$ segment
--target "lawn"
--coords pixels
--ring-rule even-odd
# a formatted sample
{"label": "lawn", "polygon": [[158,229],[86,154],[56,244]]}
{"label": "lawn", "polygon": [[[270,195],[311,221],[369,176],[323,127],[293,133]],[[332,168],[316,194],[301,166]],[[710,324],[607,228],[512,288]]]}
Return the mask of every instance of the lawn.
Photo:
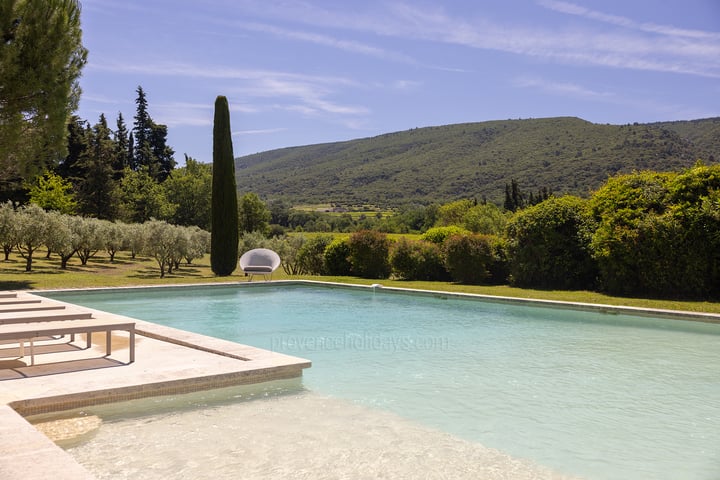
{"label": "lawn", "polygon": [[[71,259],[66,270],[59,269],[59,261],[54,257],[47,259],[44,254],[34,257],[33,272],[25,272],[25,260],[13,253],[8,261],[0,261],[0,290],[31,290],[156,285],[248,281],[238,269],[233,275],[226,277],[216,277],[210,269],[209,256],[196,260],[190,265],[181,265],[179,269],[161,279],[158,266],[154,259],[146,257],[131,258],[128,252],[121,252],[116,255],[114,262],[110,262],[109,257],[100,253],[89,260],[87,265],[82,266],[77,258]],[[595,292],[583,291],[550,291],[514,288],[509,286],[480,286],[462,285],[445,282],[413,282],[397,280],[372,280],[349,277],[290,276],[280,269],[273,276],[273,280],[298,279],[369,285],[377,282],[389,287],[470,293],[497,296],[591,303],[712,313],[720,313],[720,302],[681,301],[614,297]]]}

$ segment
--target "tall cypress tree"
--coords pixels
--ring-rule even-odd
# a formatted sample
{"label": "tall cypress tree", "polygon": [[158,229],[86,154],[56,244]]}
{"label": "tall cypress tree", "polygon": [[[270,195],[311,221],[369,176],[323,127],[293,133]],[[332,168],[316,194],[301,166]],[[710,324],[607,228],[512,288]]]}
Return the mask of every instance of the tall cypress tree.
{"label": "tall cypress tree", "polygon": [[228,276],[236,269],[238,260],[238,243],[239,239],[238,222],[238,207],[237,194],[228,102],[226,97],[218,95],[215,104],[213,136],[213,164],[212,187],[211,224],[211,269],[217,276]]}

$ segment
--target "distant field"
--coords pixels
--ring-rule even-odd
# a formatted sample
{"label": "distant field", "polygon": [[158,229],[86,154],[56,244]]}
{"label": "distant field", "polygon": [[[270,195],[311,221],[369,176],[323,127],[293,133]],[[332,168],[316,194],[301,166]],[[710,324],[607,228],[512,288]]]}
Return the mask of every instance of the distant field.
{"label": "distant field", "polygon": [[[350,237],[352,233],[324,232],[290,232],[289,235],[293,236],[297,236],[301,235],[307,238],[313,238],[319,236],[331,236],[335,239],[346,239]],[[411,240],[417,240],[421,238],[422,234],[398,234],[390,233],[386,235],[390,240],[394,240],[396,241],[402,238],[405,238]]]}
{"label": "distant field", "polygon": [[378,215],[383,218],[391,216],[395,213],[391,210],[384,210],[370,205],[356,206],[344,206],[340,207],[329,204],[303,204],[291,207],[295,210],[310,212],[320,212],[335,216],[350,215],[353,220],[356,220],[362,217],[378,217]]}

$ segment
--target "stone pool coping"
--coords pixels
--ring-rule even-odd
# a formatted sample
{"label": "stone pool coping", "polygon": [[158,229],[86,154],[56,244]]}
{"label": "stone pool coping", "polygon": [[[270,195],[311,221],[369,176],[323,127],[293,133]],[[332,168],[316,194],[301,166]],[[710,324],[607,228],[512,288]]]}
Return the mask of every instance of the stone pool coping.
{"label": "stone pool coping", "polygon": [[[6,367],[0,358],[0,449],[4,454],[0,462],[0,478],[7,480],[38,480],[47,478],[49,473],[57,480],[89,480],[95,478],[68,454],[27,422],[19,413],[27,415],[82,407],[92,404],[120,401],[156,395],[172,394],[301,376],[303,369],[311,366],[309,361],[135,319],[137,339],[136,363],[126,366],[127,352],[121,348],[109,358],[103,358],[104,351],[100,346],[90,350],[53,353],[61,365],[69,364],[68,371],[59,372],[56,364],[43,364],[42,360],[34,367]],[[303,280],[283,280],[268,282],[248,283],[244,282],[138,287],[115,287],[109,288],[17,291],[18,295],[41,298],[46,302],[59,302],[41,297],[43,293],[83,291],[130,291],[134,289],[153,289],[214,288],[220,286],[232,286],[242,288],[280,287],[286,285],[320,286],[347,289],[359,289],[445,298],[460,298],[498,303],[578,310],[716,323],[720,323],[718,314],[547,300],[526,299],[476,294],[388,287],[378,284],[368,286]],[[128,318],[83,307],[104,318]],[[73,370],[72,361],[81,354],[84,364]],[[185,365],[178,365],[177,358],[183,358]]]}

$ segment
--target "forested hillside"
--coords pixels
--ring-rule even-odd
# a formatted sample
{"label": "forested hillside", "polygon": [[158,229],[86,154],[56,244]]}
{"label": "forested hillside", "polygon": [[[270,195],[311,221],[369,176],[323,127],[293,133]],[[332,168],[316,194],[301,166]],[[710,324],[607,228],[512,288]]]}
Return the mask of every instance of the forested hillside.
{"label": "forested hillside", "polygon": [[502,204],[506,185],[514,178],[525,192],[534,192],[546,187],[556,194],[569,193],[586,196],[605,182],[608,176],[640,170],[668,171],[690,166],[700,159],[709,164],[714,163],[720,151],[720,118],[647,124],[617,125],[594,124],[577,117],[495,121],[420,128],[358,140],[280,149],[236,158],[237,185],[241,192],[254,191],[265,199],[283,198],[294,203],[372,204],[389,207],[410,203],[444,202],[461,198],[474,197]]}

